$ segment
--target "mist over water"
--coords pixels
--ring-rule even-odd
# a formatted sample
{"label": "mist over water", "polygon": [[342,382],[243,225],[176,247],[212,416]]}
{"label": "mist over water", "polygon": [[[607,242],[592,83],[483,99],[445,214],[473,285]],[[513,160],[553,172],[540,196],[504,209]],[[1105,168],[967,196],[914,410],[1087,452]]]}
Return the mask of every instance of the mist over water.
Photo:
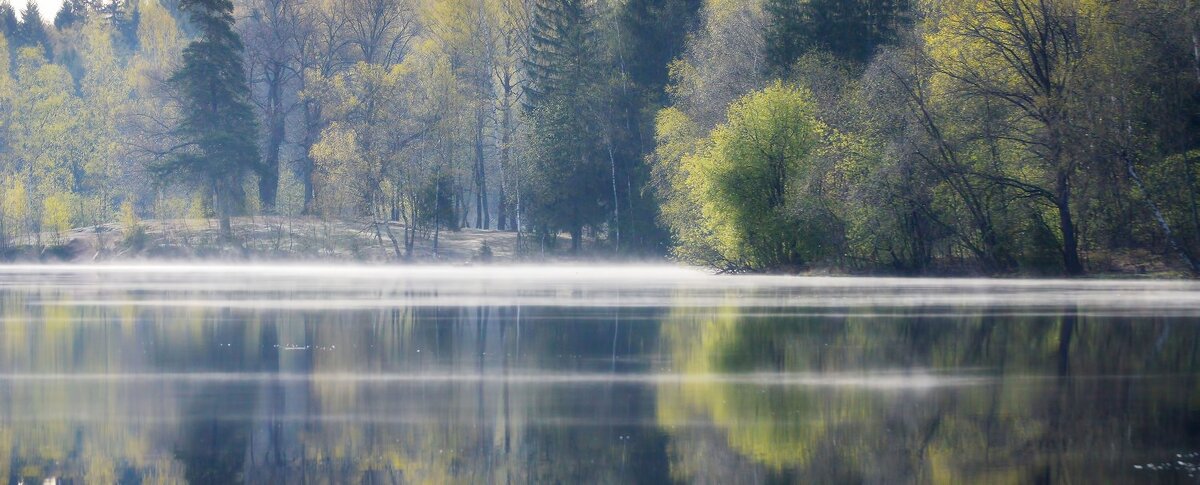
{"label": "mist over water", "polygon": [[916,279],[713,275],[697,269],[669,266],[450,267],[277,265],[207,266],[178,265],[0,266],[0,481],[33,483],[48,478],[105,482],[578,482],[699,482],[844,481],[907,482],[1193,480],[1200,453],[1200,331],[1200,284],[1182,281]]}

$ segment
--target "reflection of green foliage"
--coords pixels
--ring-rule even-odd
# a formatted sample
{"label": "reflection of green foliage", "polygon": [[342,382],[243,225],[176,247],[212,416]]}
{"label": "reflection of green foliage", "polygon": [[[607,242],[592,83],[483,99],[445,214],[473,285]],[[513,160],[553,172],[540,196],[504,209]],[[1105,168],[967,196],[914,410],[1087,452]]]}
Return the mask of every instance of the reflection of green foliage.
{"label": "reflection of green foliage", "polygon": [[[229,309],[78,305],[76,292],[52,286],[0,291],[0,372],[103,373],[238,371],[330,374],[429,371],[497,371],[498,354],[515,369],[561,369],[563,364],[608,366],[615,334],[618,338],[617,372],[631,368],[618,357],[663,354],[666,370],[699,378],[650,386],[587,386],[517,386],[507,392],[497,383],[375,385],[330,379],[249,387],[232,413],[250,417],[223,432],[234,445],[223,459],[227,471],[244,467],[247,481],[376,482],[477,483],[482,482],[628,482],[645,468],[609,466],[635,459],[669,464],[660,481],[708,478],[714,470],[793,482],[801,477],[818,482],[1027,482],[1046,475],[1059,479],[1097,475],[1086,467],[1103,454],[1195,445],[1187,430],[1200,405],[1200,388],[1177,380],[1124,382],[1102,379],[1059,380],[1060,369],[1071,375],[1194,374],[1200,329],[1187,319],[1071,316],[999,316],[969,308],[952,318],[921,317],[927,310],[868,309],[875,317],[771,315],[779,309],[729,307],[713,309],[623,310],[620,322],[604,309],[527,308],[520,342],[510,317],[502,335],[496,320],[514,315],[496,309],[428,308],[317,312]],[[42,478],[51,475],[80,482],[108,483],[134,476],[144,483],[178,483],[206,454],[197,435],[221,420],[197,416],[193,394],[212,395],[224,390],[140,396],[114,384],[50,381],[0,384],[0,457],[0,477]],[[714,374],[776,372],[855,376],[878,370],[921,369],[962,373],[965,367],[996,378],[995,385],[938,390],[763,386],[699,379]],[[546,417],[578,417],[581,405],[607,414],[585,415],[596,423],[646,418],[626,427],[547,425]],[[285,459],[282,465],[234,463],[248,450],[269,449],[278,442]],[[339,351],[275,352],[273,344],[336,346]],[[132,296],[106,287],[97,298],[120,301]],[[285,420],[299,412],[335,420]],[[1114,395],[1126,398],[1129,407],[1113,406]],[[84,412],[89,419],[56,419]],[[612,437],[632,434],[639,438],[623,442]]]}
{"label": "reflection of green foliage", "polygon": [[[1022,483],[1041,477],[1095,476],[1095,455],[1110,453],[1113,446],[1135,446],[1129,434],[1146,436],[1156,446],[1173,440],[1187,447],[1187,438],[1165,431],[1163,418],[1178,419],[1200,406],[1200,391],[1179,389],[1172,384],[1155,384],[1135,392],[1156,406],[1124,409],[1096,396],[1112,399],[1113,383],[1094,379],[1062,381],[1057,375],[1118,375],[1190,372],[1200,333],[1172,321],[1064,316],[995,316],[977,308],[952,319],[905,315],[905,310],[877,309],[895,317],[771,317],[768,310],[733,307],[715,309],[675,309],[665,317],[660,334],[674,370],[691,376],[779,371],[829,377],[874,375],[871,371],[915,370],[937,380],[941,368],[961,375],[966,368],[997,380],[992,384],[940,390],[765,386],[742,385],[716,380],[661,384],[658,388],[657,416],[664,429],[681,442],[673,448],[673,477],[684,481],[712,471],[699,469],[714,452],[696,444],[695,420],[711,422],[728,449],[781,477],[803,476],[818,481],[909,481],[937,483]],[[879,463],[895,475],[873,476]],[[769,314],[747,318],[746,313]]]}
{"label": "reflection of green foliage", "polygon": [[[576,411],[578,388],[540,385],[513,389],[505,402],[505,428],[496,425],[502,387],[473,383],[396,385],[320,379],[308,383],[234,384],[168,384],[161,396],[159,384],[129,386],[107,382],[27,381],[14,393],[10,383],[0,380],[0,457],[0,477],[20,476],[33,483],[51,475],[73,483],[182,483],[186,477],[217,482],[238,475],[247,482],[374,483],[580,482],[629,483],[636,468],[620,469],[608,466],[634,456],[661,456],[663,438],[651,429],[651,438],[623,448],[591,426],[533,426],[542,418]],[[228,308],[79,305],[76,292],[51,285],[26,291],[0,290],[0,373],[124,374],[154,372],[266,372],[369,375],[382,372],[441,371],[448,363],[455,372],[475,373],[480,341],[505,345],[503,353],[489,346],[488,356],[508,354],[517,368],[552,368],[565,360],[558,352],[578,355],[600,349],[606,358],[611,352],[613,321],[578,323],[579,331],[564,337],[558,320],[569,317],[546,308],[525,324],[518,352],[515,327],[510,326],[502,338],[495,333],[501,311],[453,308],[401,308],[385,310],[301,312]],[[636,342],[654,334],[653,326],[621,324],[621,338]],[[122,289],[97,288],[101,300],[120,301],[136,297]],[[216,401],[228,415],[212,417],[213,397],[233,389],[230,402]],[[611,389],[596,393],[618,406],[629,394]],[[335,347],[339,350],[277,351],[275,345]],[[288,420],[300,411],[331,420]],[[257,452],[256,462],[245,462],[248,453]],[[646,431],[616,430],[625,436]],[[58,419],[83,414],[88,419]]]}
{"label": "reflection of green foliage", "polygon": [[[695,415],[706,416],[727,433],[730,446],[742,453],[775,469],[806,464],[811,456],[811,444],[822,437],[828,420],[836,416],[822,416],[814,396],[806,390],[793,388],[760,388],[733,383],[700,381],[695,383],[662,385],[658,392],[658,419],[668,430],[682,425]],[[743,322],[739,319],[737,310],[725,308],[708,319],[684,309],[671,314],[662,329],[677,372],[698,376],[756,367],[747,354],[730,349],[749,343],[753,339],[743,339]]]}

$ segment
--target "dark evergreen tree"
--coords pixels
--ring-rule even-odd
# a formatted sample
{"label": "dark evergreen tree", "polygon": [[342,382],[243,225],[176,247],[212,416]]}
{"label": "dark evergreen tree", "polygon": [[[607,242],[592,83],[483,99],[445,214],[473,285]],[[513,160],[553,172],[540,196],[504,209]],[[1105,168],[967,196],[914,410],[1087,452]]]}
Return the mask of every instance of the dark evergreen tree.
{"label": "dark evergreen tree", "polygon": [[649,169],[645,158],[653,149],[654,114],[665,105],[670,63],[682,53],[687,36],[698,23],[700,10],[703,4],[702,0],[629,0],[618,5],[615,13],[616,27],[609,43],[615,55],[610,73],[606,96],[606,129],[610,134],[607,143],[611,149],[611,170],[616,182],[611,189],[615,207],[611,209],[614,222],[609,226],[615,249],[623,251],[654,252],[665,251],[669,236],[657,222],[657,202],[648,190],[643,190],[649,183]]}
{"label": "dark evergreen tree", "polygon": [[67,0],[62,5],[54,19],[54,25],[56,29],[61,30],[69,28],[83,23],[86,19],[89,12],[89,9],[87,0]]}
{"label": "dark evergreen tree", "polygon": [[606,189],[612,182],[603,148],[602,121],[599,116],[598,96],[603,73],[600,65],[601,53],[593,21],[595,14],[586,0],[537,0],[533,9],[530,50],[526,65],[529,78],[526,106],[532,124],[531,143],[533,157],[528,190],[528,213],[534,226],[551,235],[562,229],[571,232],[573,251],[581,248],[583,229],[603,222],[607,213],[604,207],[611,193]]}
{"label": "dark evergreen tree", "polygon": [[15,11],[8,0],[0,0],[0,32],[4,37],[8,46],[8,52],[0,52],[0,55],[8,55],[10,70],[15,72],[15,56],[19,41],[18,36],[20,23],[17,18]]}
{"label": "dark evergreen tree", "polygon": [[880,45],[893,41],[903,25],[907,22],[909,0],[766,0],[765,8],[769,18],[769,24],[766,33],[767,58],[772,68],[785,73],[797,59],[810,50],[827,51],[840,59],[861,63],[867,62]]}
{"label": "dark evergreen tree", "polygon": [[243,65],[243,44],[234,29],[233,4],[228,0],[185,0],[180,4],[201,36],[184,49],[182,66],[168,79],[181,103],[182,118],[174,133],[182,141],[159,169],[169,173],[179,173],[198,178],[209,185],[212,191],[214,208],[220,219],[222,237],[231,238],[230,217],[242,203],[242,181],[247,172],[259,168],[257,136],[258,129],[249,98],[250,94]]}
{"label": "dark evergreen tree", "polygon": [[28,47],[33,46],[41,48],[48,59],[52,59],[53,53],[50,44],[49,37],[45,29],[45,23],[36,2],[30,1],[22,12],[22,19],[18,29],[17,38],[17,45],[21,47]]}
{"label": "dark evergreen tree", "polygon": [[0,31],[10,43],[10,48],[14,47],[19,31],[20,23],[17,17],[15,10],[7,0],[0,1]]}
{"label": "dark evergreen tree", "polygon": [[126,0],[110,0],[105,3],[98,3],[95,8],[97,16],[108,21],[119,34],[119,39],[132,50],[137,47],[137,31],[140,15],[136,1]]}
{"label": "dark evergreen tree", "polygon": [[659,104],[665,101],[665,87],[669,80],[668,73],[670,63],[682,53],[687,34],[694,28],[699,18],[698,14],[703,4],[702,0],[628,0],[620,6],[619,20],[621,38],[618,45],[621,68],[627,71],[631,82],[641,89],[651,102]]}

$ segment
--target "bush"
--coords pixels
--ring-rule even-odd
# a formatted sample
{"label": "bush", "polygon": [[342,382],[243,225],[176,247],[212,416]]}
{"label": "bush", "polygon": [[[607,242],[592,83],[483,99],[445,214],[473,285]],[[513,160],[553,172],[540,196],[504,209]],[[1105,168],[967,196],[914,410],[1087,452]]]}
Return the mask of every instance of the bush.
{"label": "bush", "polygon": [[57,242],[61,236],[72,228],[72,195],[68,193],[56,193],[46,198],[43,203],[42,222],[43,229],[53,232]]}
{"label": "bush", "polygon": [[[710,247],[729,269],[768,270],[804,266],[833,253],[837,225],[820,196],[821,172],[818,162],[827,129],[815,116],[810,93],[805,89],[777,84],[739,99],[728,110],[727,121],[698,143],[700,148],[693,154],[683,156],[678,169],[682,171],[682,185],[673,189],[684,192],[688,202],[698,208],[701,230],[677,230],[690,239],[676,242],[697,247],[682,252],[702,254]],[[678,220],[668,223],[678,227],[695,221]]]}
{"label": "bush", "polygon": [[493,260],[493,251],[491,247],[485,239],[481,244],[478,254],[477,259],[479,262],[488,263]]}
{"label": "bush", "polygon": [[144,249],[148,240],[148,235],[145,228],[140,222],[138,218],[131,202],[127,201],[122,204],[120,222],[124,232],[123,246],[136,250],[140,250]]}

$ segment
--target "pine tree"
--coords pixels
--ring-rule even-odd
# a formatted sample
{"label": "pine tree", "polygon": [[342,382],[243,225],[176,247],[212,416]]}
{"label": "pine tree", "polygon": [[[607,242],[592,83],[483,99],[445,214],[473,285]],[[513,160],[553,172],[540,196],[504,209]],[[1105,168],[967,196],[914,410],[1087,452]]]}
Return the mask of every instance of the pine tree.
{"label": "pine tree", "polygon": [[625,66],[631,81],[639,87],[646,90],[654,103],[665,103],[665,87],[669,80],[668,72],[671,61],[681,54],[688,34],[695,26],[703,2],[699,0],[629,0],[621,5],[619,21],[622,38],[618,40],[622,51],[620,61]]}
{"label": "pine tree", "polygon": [[54,19],[54,27],[60,31],[80,24],[86,20],[88,13],[88,7],[87,0],[67,0],[62,5]]}
{"label": "pine tree", "polygon": [[18,29],[17,37],[18,39],[17,45],[21,47],[40,47],[48,59],[52,58],[52,51],[50,45],[49,37],[45,29],[45,23],[36,2],[30,1],[22,12],[22,19]]}
{"label": "pine tree", "polygon": [[532,123],[531,144],[534,152],[530,188],[529,214],[535,225],[545,232],[569,231],[572,237],[572,250],[581,248],[583,228],[603,220],[606,212],[603,207],[608,193],[604,188],[611,184],[602,155],[602,120],[598,119],[597,95],[602,72],[598,63],[600,51],[593,23],[594,14],[586,0],[538,0],[533,10],[529,56],[525,63],[529,81],[526,91],[526,108]]}
{"label": "pine tree", "polygon": [[824,50],[841,59],[861,63],[867,62],[880,45],[893,41],[909,10],[909,0],[766,0],[765,7],[769,20],[766,35],[767,56],[772,68],[785,73],[799,57],[811,50]]}
{"label": "pine tree", "polygon": [[8,0],[2,0],[0,3],[0,31],[10,43],[10,49],[15,50],[17,39],[20,29],[20,24],[15,11],[11,4]]}
{"label": "pine tree", "polygon": [[538,104],[554,96],[579,97],[595,80],[592,76],[598,69],[596,63],[599,49],[597,37],[592,25],[593,15],[585,0],[539,0],[534,4],[531,32],[530,54],[525,63],[529,78],[527,108],[536,108]]}
{"label": "pine tree", "polygon": [[246,172],[258,168],[257,125],[249,99],[250,94],[243,66],[243,44],[234,29],[233,4],[228,0],[182,0],[181,6],[201,35],[184,49],[182,66],[168,79],[181,101],[182,119],[174,133],[183,141],[160,168],[166,172],[190,175],[201,179],[211,187],[215,209],[220,219],[222,237],[231,238],[230,217],[241,203],[243,178]]}
{"label": "pine tree", "polygon": [[608,38],[616,54],[614,72],[619,75],[608,89],[608,144],[611,148],[612,175],[616,179],[611,191],[615,207],[611,208],[614,224],[609,225],[614,248],[619,251],[657,251],[669,236],[657,221],[656,202],[649,192],[641,189],[649,184],[650,172],[646,157],[653,151],[653,136],[654,114],[668,102],[666,87],[669,81],[669,68],[672,61],[682,55],[688,34],[698,25],[699,14],[704,2],[700,0],[628,0],[618,5],[614,16],[615,32]]}

